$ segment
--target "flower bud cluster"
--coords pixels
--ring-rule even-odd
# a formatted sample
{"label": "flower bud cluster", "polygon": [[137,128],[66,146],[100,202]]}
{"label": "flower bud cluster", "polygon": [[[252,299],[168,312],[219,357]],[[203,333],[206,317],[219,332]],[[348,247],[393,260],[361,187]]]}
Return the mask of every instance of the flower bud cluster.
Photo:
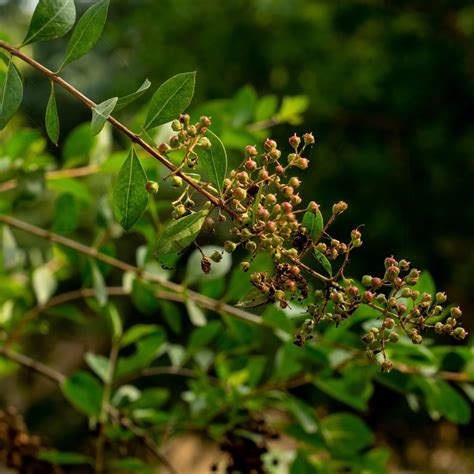
{"label": "flower bud cluster", "polygon": [[189,114],[181,114],[178,119],[173,120],[171,127],[175,133],[170,138],[169,143],[161,143],[157,149],[161,154],[166,155],[172,151],[180,150],[184,150],[185,154],[181,166],[185,164],[190,168],[194,168],[198,161],[198,154],[194,151],[197,146],[208,150],[211,146],[211,142],[205,135],[209,127],[212,123],[211,118],[203,115],[198,122],[192,124]]}

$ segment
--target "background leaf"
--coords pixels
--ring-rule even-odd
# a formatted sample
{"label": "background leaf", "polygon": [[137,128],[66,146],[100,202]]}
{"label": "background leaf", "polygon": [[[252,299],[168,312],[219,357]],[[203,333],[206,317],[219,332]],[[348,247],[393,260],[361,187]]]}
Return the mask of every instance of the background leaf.
{"label": "background leaf", "polygon": [[74,29],[69,41],[65,59],[61,69],[67,64],[83,56],[92,49],[100,37],[106,21],[109,4],[109,0],[102,0],[90,7],[82,16]]}
{"label": "background leaf", "polygon": [[321,234],[322,230],[324,226],[322,214],[319,209],[314,213],[310,211],[305,212],[302,223],[308,229],[308,233],[312,240],[316,242],[319,238]]}
{"label": "background leaf", "polygon": [[56,38],[65,35],[71,29],[74,24],[76,16],[76,12],[75,5],[73,0],[40,0],[33,14],[29,29],[22,45],[23,46],[33,42]]}
{"label": "background leaf", "polygon": [[48,135],[52,142],[56,145],[58,144],[60,126],[56,103],[54,84],[55,83],[51,82],[51,90],[50,95],[47,106],[45,116],[45,120],[46,130]]}
{"label": "background leaf", "polygon": [[155,93],[150,103],[147,116],[144,127],[145,130],[156,127],[177,118],[187,107],[190,103],[194,93],[195,81],[196,72],[189,72],[175,75],[162,84]]}
{"label": "background leaf", "polygon": [[146,208],[148,200],[148,195],[145,188],[147,180],[147,177],[138,157],[132,148],[126,160],[120,170],[115,183],[113,191],[113,210],[116,218],[121,225],[126,230],[128,230],[134,225],[144,212]]}
{"label": "background leaf", "polygon": [[201,164],[203,165],[210,180],[217,188],[222,195],[223,189],[223,182],[227,173],[227,154],[224,146],[221,140],[210,130],[208,130],[205,136],[211,141],[211,147],[207,149],[200,147],[196,147],[195,150],[199,158]]}
{"label": "background leaf", "polygon": [[12,58],[8,59],[2,54],[0,57],[8,66],[7,72],[5,77],[0,95],[0,130],[2,130],[15,114],[21,104],[23,96],[23,85],[20,73],[19,72],[13,63]]}
{"label": "background leaf", "polygon": [[97,417],[99,416],[101,410],[102,396],[102,388],[97,379],[87,372],[79,371],[66,379],[62,386],[62,390],[64,395],[76,409],[90,416]]}

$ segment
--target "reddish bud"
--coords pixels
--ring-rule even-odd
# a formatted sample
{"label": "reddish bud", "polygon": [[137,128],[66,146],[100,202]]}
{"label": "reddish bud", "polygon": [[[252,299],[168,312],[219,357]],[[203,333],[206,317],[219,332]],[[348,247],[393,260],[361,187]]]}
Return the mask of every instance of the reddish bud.
{"label": "reddish bud", "polygon": [[289,143],[291,147],[295,148],[295,149],[299,147],[301,143],[301,138],[295,134],[289,138]]}

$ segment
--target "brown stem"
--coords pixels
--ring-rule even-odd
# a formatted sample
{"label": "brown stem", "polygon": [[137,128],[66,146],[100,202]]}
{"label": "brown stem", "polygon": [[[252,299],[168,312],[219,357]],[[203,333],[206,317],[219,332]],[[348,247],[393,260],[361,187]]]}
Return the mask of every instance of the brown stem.
{"label": "brown stem", "polygon": [[[108,121],[117,129],[129,138],[132,142],[137,144],[150,155],[156,159],[169,169],[174,174],[179,176],[192,187],[205,196],[205,198],[216,206],[222,209],[235,218],[239,217],[234,211],[224,204],[222,200],[207,191],[184,173],[180,170],[164,156],[162,155],[154,148],[146,142],[137,134],[132,131],[119,121],[110,115]],[[0,40],[0,47],[17,57],[28,64],[64,89],[69,93],[81,101],[88,109],[93,109],[97,104],[55,73],[5,41]]]}
{"label": "brown stem", "polygon": [[[66,178],[70,178],[81,177],[89,175],[98,172],[100,168],[99,165],[94,164],[82,167],[60,170],[49,171],[45,173],[46,179],[50,180]],[[15,188],[17,184],[17,179],[11,179],[0,184],[0,193],[5,192],[11,190]]]}

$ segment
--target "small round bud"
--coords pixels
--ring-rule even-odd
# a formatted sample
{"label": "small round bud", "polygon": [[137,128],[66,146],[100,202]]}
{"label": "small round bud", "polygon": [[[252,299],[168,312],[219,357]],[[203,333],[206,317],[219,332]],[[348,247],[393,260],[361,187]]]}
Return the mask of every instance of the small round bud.
{"label": "small round bud", "polygon": [[248,156],[252,157],[257,156],[258,152],[255,146],[249,145],[245,147],[245,151]]}
{"label": "small round bud", "polygon": [[256,251],[257,249],[257,244],[253,241],[248,241],[245,246],[246,250],[247,250],[252,253]]}
{"label": "small round bud", "polygon": [[275,204],[277,201],[277,199],[275,195],[273,194],[267,194],[265,197],[265,203],[268,205]]}
{"label": "small round bud", "polygon": [[273,160],[278,160],[281,156],[281,152],[279,149],[275,148],[268,153],[269,157]]}
{"label": "small round bud", "polygon": [[181,114],[179,117],[179,121],[185,125],[189,125],[190,119],[190,118],[189,114]]}
{"label": "small round bud", "polygon": [[150,194],[154,194],[158,193],[159,189],[159,185],[157,182],[153,181],[147,181],[146,186],[146,191]]}
{"label": "small round bud", "polygon": [[285,186],[282,191],[283,195],[288,198],[289,198],[293,195],[294,191],[294,189],[290,186]]}
{"label": "small round bud", "polygon": [[353,229],[351,232],[351,240],[354,240],[361,239],[361,232],[357,229]]}
{"label": "small round bud", "polygon": [[207,127],[209,127],[210,126],[212,122],[210,117],[206,116],[201,116],[199,120],[200,125]]}
{"label": "small round bud", "polygon": [[391,332],[389,336],[389,341],[393,343],[395,343],[399,341],[399,337],[398,333],[394,332]]}
{"label": "small round bud", "polygon": [[277,300],[280,301],[284,301],[285,299],[285,292],[281,290],[276,290],[274,295]]}
{"label": "small round bud", "polygon": [[275,168],[275,172],[277,175],[281,175],[284,173],[284,169],[283,166],[279,165],[278,164]]}
{"label": "small round bud", "polygon": [[363,286],[368,287],[372,286],[372,276],[368,275],[364,275],[361,281]]}
{"label": "small round bud", "polygon": [[213,253],[210,257],[211,260],[217,263],[221,261],[223,257],[221,252],[220,252],[216,250]]}
{"label": "small round bud", "polygon": [[392,329],[395,325],[395,323],[394,319],[388,317],[384,319],[383,323],[384,327],[388,329]]}
{"label": "small round bud", "polygon": [[171,150],[171,147],[166,143],[161,143],[158,148],[159,153],[165,155]]}
{"label": "small round bud", "polygon": [[247,272],[249,270],[250,264],[248,261],[244,261],[240,263],[240,268],[243,272]]}
{"label": "small round bud", "polygon": [[450,315],[454,318],[460,318],[462,316],[462,312],[460,308],[458,307],[452,307],[450,311]]}
{"label": "small round bud", "polygon": [[180,143],[179,140],[178,136],[174,135],[170,138],[170,147],[173,149],[178,148]]}
{"label": "small round bud", "polygon": [[295,195],[291,196],[290,203],[295,206],[301,204],[302,200],[298,193]]}
{"label": "small round bud", "polygon": [[442,292],[437,292],[435,298],[437,303],[442,303],[446,302],[447,298],[447,297],[446,293]]}
{"label": "small round bud", "polygon": [[393,265],[390,265],[386,270],[385,274],[384,279],[388,281],[392,281],[397,277],[400,272],[400,270],[397,266]]}
{"label": "small round bud", "polygon": [[393,368],[393,363],[389,360],[384,360],[381,365],[382,372],[387,373],[389,373]]}
{"label": "small round bud", "polygon": [[373,277],[371,281],[371,285],[375,288],[377,289],[383,286],[383,281],[382,279],[377,277]]}
{"label": "small round bud", "polygon": [[399,265],[398,265],[402,271],[408,271],[410,267],[410,262],[404,259],[402,259],[401,261],[400,259]]}
{"label": "small round bud", "polygon": [[171,184],[173,187],[178,188],[182,186],[183,182],[182,178],[179,176],[173,175],[172,177]]}
{"label": "small round bud", "polygon": [[289,202],[285,201],[281,203],[281,207],[284,213],[285,212],[287,214],[291,213],[293,209],[293,207]]}
{"label": "small round bud", "polygon": [[375,298],[375,294],[370,291],[365,291],[362,296],[363,300],[366,302],[372,302]]}
{"label": "small round bud", "polygon": [[171,127],[173,131],[180,131],[182,128],[182,123],[178,120],[173,120],[171,124]]}
{"label": "small round bud", "polygon": [[231,253],[236,250],[237,244],[231,241],[225,241],[224,244],[224,249],[227,253]]}
{"label": "small round bud", "polygon": [[265,169],[261,169],[259,172],[259,178],[264,181],[267,181],[269,178],[269,174],[267,170]]}
{"label": "small round bud", "polygon": [[204,138],[201,138],[198,144],[201,148],[206,149],[210,149],[212,145],[210,141],[207,137],[202,137]]}
{"label": "small round bud", "polygon": [[246,169],[250,171],[254,171],[257,167],[257,163],[253,160],[251,159],[249,159],[245,161],[244,165]]}
{"label": "small round bud", "polygon": [[175,209],[176,212],[179,217],[180,217],[187,213],[185,212],[187,211],[184,205],[180,204],[176,206]]}
{"label": "small round bud", "polygon": [[288,184],[294,188],[298,188],[301,184],[301,180],[297,177],[291,177],[288,183]]}
{"label": "small round bud", "polygon": [[290,146],[296,149],[300,146],[301,142],[301,138],[295,134],[289,138],[289,142]]}
{"label": "small round bud", "polygon": [[332,208],[332,211],[334,215],[336,215],[340,214],[346,210],[347,210],[348,206],[344,201],[339,201],[339,202],[334,204]]}
{"label": "small round bud", "polygon": [[312,133],[305,133],[303,136],[303,140],[305,145],[312,145],[315,143],[315,139]]}
{"label": "small round bud", "polygon": [[266,230],[270,231],[268,232],[274,233],[276,231],[277,227],[275,222],[273,221],[268,221],[265,226]]}
{"label": "small round bud", "polygon": [[285,281],[285,287],[287,290],[292,292],[296,290],[296,285],[295,281],[289,279]]}
{"label": "small round bud", "polygon": [[264,141],[264,148],[267,152],[272,150],[273,149],[277,147],[277,143],[274,140],[268,139]]}
{"label": "small round bud", "polygon": [[465,332],[465,329],[461,327],[458,327],[452,331],[452,336],[459,340],[461,340],[465,339],[468,334],[466,330]]}
{"label": "small round bud", "polygon": [[236,199],[240,200],[244,200],[247,196],[247,193],[245,189],[241,188],[235,188],[233,191],[233,195]]}
{"label": "small round bud", "polygon": [[211,262],[209,258],[205,256],[201,258],[201,268],[204,273],[207,274],[211,271]]}
{"label": "small round bud", "polygon": [[309,165],[309,160],[306,158],[299,157],[295,162],[296,167],[303,170],[307,169]]}

